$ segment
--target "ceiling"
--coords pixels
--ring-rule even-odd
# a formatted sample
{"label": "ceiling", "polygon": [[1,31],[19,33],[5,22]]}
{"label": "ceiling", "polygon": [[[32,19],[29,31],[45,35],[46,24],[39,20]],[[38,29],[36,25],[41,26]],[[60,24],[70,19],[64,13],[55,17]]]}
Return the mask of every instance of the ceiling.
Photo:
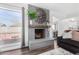
{"label": "ceiling", "polygon": [[38,3],[34,4],[30,4],[33,5],[40,7],[49,9],[51,11],[52,15],[60,19],[64,19],[68,18],[77,17],[79,16],[79,3]]}

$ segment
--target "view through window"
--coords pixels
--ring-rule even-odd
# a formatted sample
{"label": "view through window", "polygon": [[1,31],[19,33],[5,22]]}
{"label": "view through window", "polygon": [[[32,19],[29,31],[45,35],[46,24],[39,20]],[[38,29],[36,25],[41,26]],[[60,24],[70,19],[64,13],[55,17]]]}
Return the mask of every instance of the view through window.
{"label": "view through window", "polygon": [[22,40],[22,13],[18,11],[11,10],[2,8],[0,8],[0,42],[3,41],[4,41],[5,44],[14,43],[20,41],[21,38]]}

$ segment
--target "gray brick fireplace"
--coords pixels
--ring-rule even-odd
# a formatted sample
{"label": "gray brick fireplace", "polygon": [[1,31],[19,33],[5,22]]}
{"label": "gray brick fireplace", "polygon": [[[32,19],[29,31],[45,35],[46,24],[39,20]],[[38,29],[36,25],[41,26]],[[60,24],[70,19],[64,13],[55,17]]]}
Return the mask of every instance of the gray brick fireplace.
{"label": "gray brick fireplace", "polygon": [[30,18],[30,16],[28,17],[29,23],[29,29],[28,33],[29,45],[29,49],[32,50],[44,47],[51,45],[53,45],[53,40],[50,40],[49,36],[50,38],[49,34],[49,30],[51,26],[47,24],[50,23],[49,20],[49,10],[42,8],[30,5],[27,6],[30,6],[28,8],[30,11],[31,9],[33,13],[33,11],[36,12],[37,16],[37,18],[33,19]]}

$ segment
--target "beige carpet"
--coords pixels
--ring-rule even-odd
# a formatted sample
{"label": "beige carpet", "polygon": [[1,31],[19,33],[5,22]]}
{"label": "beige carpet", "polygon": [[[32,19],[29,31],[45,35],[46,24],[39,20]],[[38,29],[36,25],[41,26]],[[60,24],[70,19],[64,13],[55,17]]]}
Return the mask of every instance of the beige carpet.
{"label": "beige carpet", "polygon": [[62,48],[58,47],[57,42],[58,41],[54,40],[54,49],[51,50],[40,54],[38,55],[74,55],[72,53]]}
{"label": "beige carpet", "polygon": [[41,54],[38,55],[73,55],[73,54],[66,50],[61,48],[55,48],[55,49],[45,52]]}

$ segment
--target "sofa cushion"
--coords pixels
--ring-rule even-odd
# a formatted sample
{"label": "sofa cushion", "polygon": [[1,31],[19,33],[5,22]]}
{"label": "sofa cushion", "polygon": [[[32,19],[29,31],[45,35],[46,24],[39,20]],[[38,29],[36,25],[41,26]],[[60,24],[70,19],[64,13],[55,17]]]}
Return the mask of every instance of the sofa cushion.
{"label": "sofa cushion", "polygon": [[76,54],[79,53],[79,48],[75,48],[74,46],[63,43],[62,42],[59,46],[71,52],[72,53]]}
{"label": "sofa cushion", "polygon": [[71,45],[72,45],[79,48],[79,42],[69,39],[62,39],[61,42]]}
{"label": "sofa cushion", "polygon": [[79,31],[74,30],[72,33],[72,40],[77,41],[79,42]]}

